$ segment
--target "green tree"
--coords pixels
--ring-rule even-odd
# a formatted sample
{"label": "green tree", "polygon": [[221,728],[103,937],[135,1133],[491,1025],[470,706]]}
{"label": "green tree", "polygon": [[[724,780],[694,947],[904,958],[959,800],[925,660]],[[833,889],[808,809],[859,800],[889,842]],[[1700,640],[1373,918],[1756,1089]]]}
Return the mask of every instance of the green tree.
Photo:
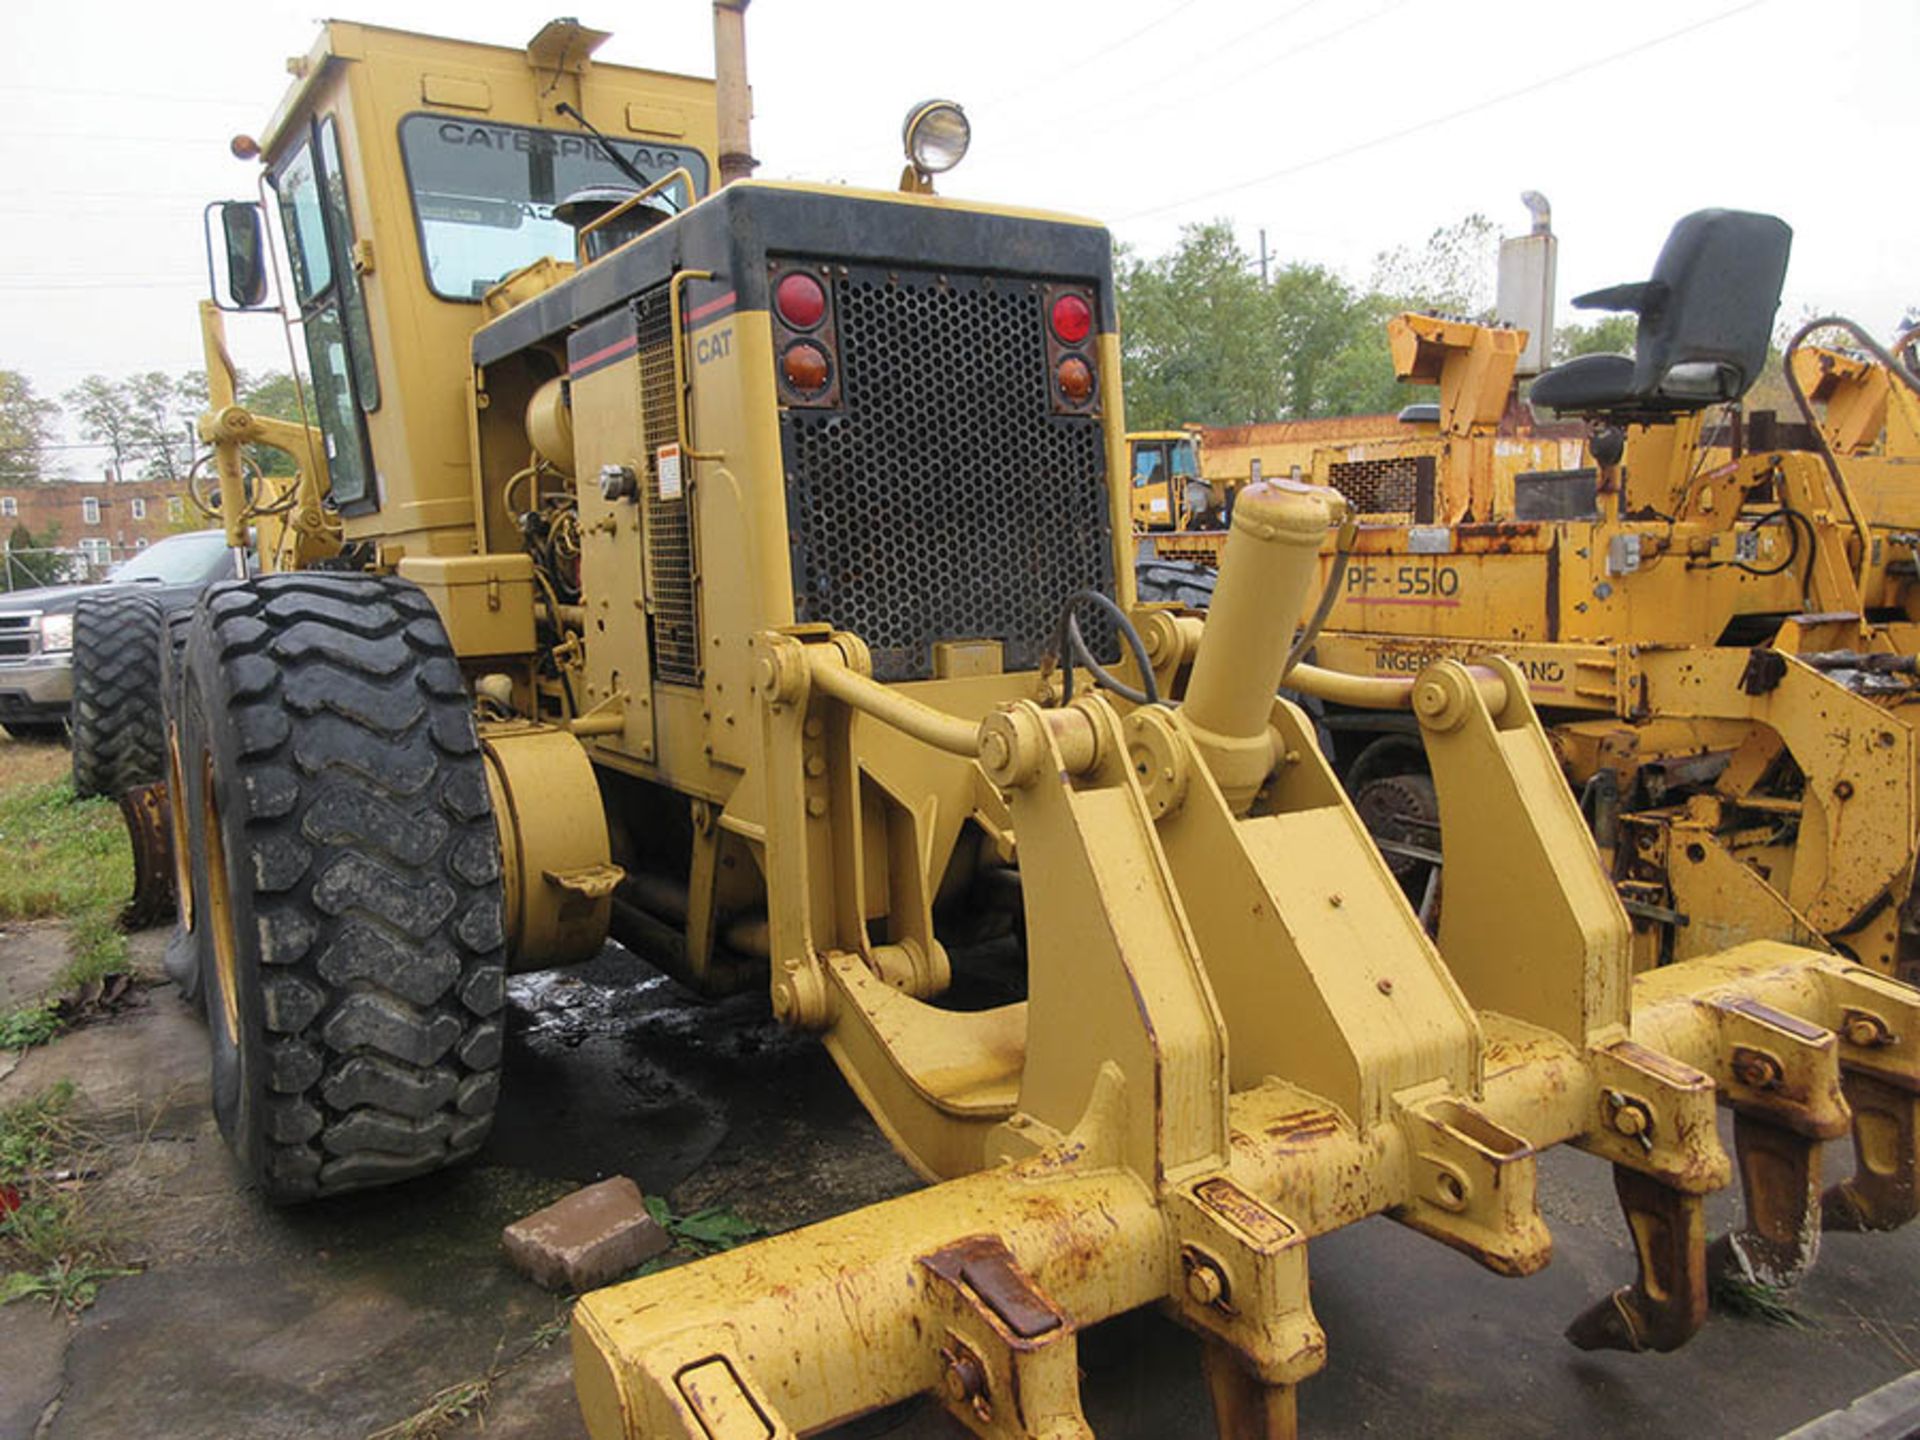
{"label": "green tree", "polygon": [[1129,420],[1136,428],[1158,428],[1195,420],[1223,424],[1396,411],[1421,393],[1395,380],[1385,327],[1392,315],[1411,308],[1490,318],[1498,235],[1485,216],[1472,215],[1434,231],[1421,245],[1379,253],[1368,287],[1356,287],[1325,266],[1297,262],[1281,267],[1264,287],[1225,220],[1187,228],[1173,252],[1148,260],[1123,251],[1117,273]]}
{"label": "green tree", "polygon": [[1370,289],[1398,303],[1398,308],[1437,311],[1485,322],[1492,319],[1499,244],[1498,228],[1485,216],[1475,212],[1452,224],[1435,229],[1420,246],[1402,246],[1375,254]]}
{"label": "green tree", "polygon": [[48,477],[47,447],[53,443],[53,423],[59,412],[58,403],[35,394],[31,380],[20,372],[0,369],[0,485],[12,486],[37,482]]}
{"label": "green tree", "polygon": [[1225,221],[1184,228],[1180,244],[1170,253],[1146,261],[1122,250],[1117,277],[1129,423],[1138,428],[1165,428],[1196,418],[1215,423],[1245,423],[1274,417],[1287,381],[1282,343],[1268,323],[1272,309],[1249,258]]}
{"label": "green tree", "polygon": [[50,525],[45,533],[37,536],[23,523],[17,523],[5,544],[4,564],[0,566],[0,589],[8,591],[60,584],[69,578],[70,557],[57,552],[58,525]]}
{"label": "green tree", "polygon": [[[311,399],[307,400],[303,409],[301,391],[295,377],[288,372],[270,371],[259,374],[244,374],[240,377],[239,394],[241,403],[256,414],[296,422],[312,419],[314,413]],[[293,458],[284,452],[264,446],[250,446],[248,452],[250,458],[264,475],[291,476],[297,468]]]}
{"label": "green tree", "polygon": [[1385,326],[1392,316],[1409,308],[1395,298],[1374,292],[1359,292],[1353,300],[1346,339],[1326,361],[1324,383],[1313,407],[1300,413],[1315,416],[1361,415],[1393,412],[1428,395],[1431,387],[1413,386],[1397,380]]}
{"label": "green tree", "polygon": [[1634,314],[1623,313],[1604,316],[1590,323],[1575,322],[1559,327],[1555,332],[1552,353],[1554,363],[1589,354],[1614,354],[1633,355],[1635,347],[1638,319]]}
{"label": "green tree", "polygon": [[1408,396],[1394,381],[1384,325],[1399,303],[1354,287],[1327,267],[1299,262],[1280,267],[1264,287],[1225,221],[1187,228],[1174,251],[1148,261],[1123,252],[1117,274],[1129,421],[1136,428],[1163,428],[1194,420],[1224,425],[1396,409]]}
{"label": "green tree", "polygon": [[204,404],[204,384],[196,385],[192,376],[172,376],[160,371],[150,371],[115,380],[99,375],[88,376],[65,397],[85,437],[104,446],[112,453],[114,473],[120,478],[183,479],[194,451],[189,426]]}

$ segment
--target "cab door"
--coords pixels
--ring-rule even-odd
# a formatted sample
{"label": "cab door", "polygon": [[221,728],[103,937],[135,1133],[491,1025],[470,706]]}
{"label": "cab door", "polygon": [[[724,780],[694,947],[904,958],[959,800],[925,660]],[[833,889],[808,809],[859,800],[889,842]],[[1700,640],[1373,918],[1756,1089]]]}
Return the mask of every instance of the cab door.
{"label": "cab door", "polygon": [[1163,531],[1177,528],[1175,499],[1171,485],[1166,443],[1158,440],[1129,440],[1132,494],[1131,513],[1135,529],[1142,531]]}

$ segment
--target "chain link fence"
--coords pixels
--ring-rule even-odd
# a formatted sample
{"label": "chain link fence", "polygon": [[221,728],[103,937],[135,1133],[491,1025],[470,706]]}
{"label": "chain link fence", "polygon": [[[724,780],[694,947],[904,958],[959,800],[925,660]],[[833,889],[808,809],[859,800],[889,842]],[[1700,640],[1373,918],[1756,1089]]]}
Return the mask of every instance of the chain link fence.
{"label": "chain link fence", "polygon": [[101,580],[112,567],[136,553],[140,547],[131,545],[115,546],[104,540],[90,540],[73,547],[15,547],[9,544],[0,551],[0,593],[60,584],[89,583]]}

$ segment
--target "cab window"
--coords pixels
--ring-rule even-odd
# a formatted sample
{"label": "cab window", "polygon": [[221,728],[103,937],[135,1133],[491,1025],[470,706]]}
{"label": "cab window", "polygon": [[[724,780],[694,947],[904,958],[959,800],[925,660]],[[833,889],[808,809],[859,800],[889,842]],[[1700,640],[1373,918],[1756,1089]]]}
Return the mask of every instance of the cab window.
{"label": "cab window", "polygon": [[319,297],[331,285],[331,261],[312,147],[304,141],[281,168],[279,179],[280,204],[288,240],[296,293],[303,306]]}
{"label": "cab window", "polygon": [[279,200],[329,471],[329,496],[341,510],[357,514],[377,507],[363,411],[378,403],[378,389],[363,295],[351,264],[353,236],[333,119],[325,116],[269,174]]}
{"label": "cab window", "polygon": [[1171,473],[1174,477],[1187,478],[1194,478],[1199,475],[1196,448],[1191,440],[1174,441],[1169,447]]}
{"label": "cab window", "polygon": [[[507,275],[542,258],[572,261],[575,241],[571,227],[552,216],[553,206],[578,190],[599,186],[633,189],[633,180],[609,159],[597,140],[579,131],[549,130],[417,113],[401,120],[399,135],[429,286],[443,300],[476,301]],[[706,158],[691,148],[613,139],[619,154],[650,184],[683,167],[693,179],[691,194],[684,180],[673,181],[661,192],[667,205],[682,210],[706,191]]]}
{"label": "cab window", "polygon": [[342,306],[358,398],[363,408],[370,412],[379,409],[379,386],[373,358],[371,333],[359,274],[352,262],[355,235],[333,117],[329,116],[320,121],[319,136],[327,220],[341,259],[340,282]]}
{"label": "cab window", "polygon": [[1164,446],[1159,444],[1136,444],[1134,450],[1133,473],[1133,484],[1136,489],[1157,483],[1165,478],[1166,455]]}

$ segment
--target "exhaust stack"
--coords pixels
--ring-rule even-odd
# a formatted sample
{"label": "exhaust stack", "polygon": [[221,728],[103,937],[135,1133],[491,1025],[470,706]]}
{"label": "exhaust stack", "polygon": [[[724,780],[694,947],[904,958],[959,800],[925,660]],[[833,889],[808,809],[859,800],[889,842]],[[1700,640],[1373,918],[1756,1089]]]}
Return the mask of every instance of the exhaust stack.
{"label": "exhaust stack", "polygon": [[719,153],[719,177],[721,186],[749,177],[758,164],[750,152],[751,93],[747,78],[744,19],[749,0],[716,0],[713,7]]}

